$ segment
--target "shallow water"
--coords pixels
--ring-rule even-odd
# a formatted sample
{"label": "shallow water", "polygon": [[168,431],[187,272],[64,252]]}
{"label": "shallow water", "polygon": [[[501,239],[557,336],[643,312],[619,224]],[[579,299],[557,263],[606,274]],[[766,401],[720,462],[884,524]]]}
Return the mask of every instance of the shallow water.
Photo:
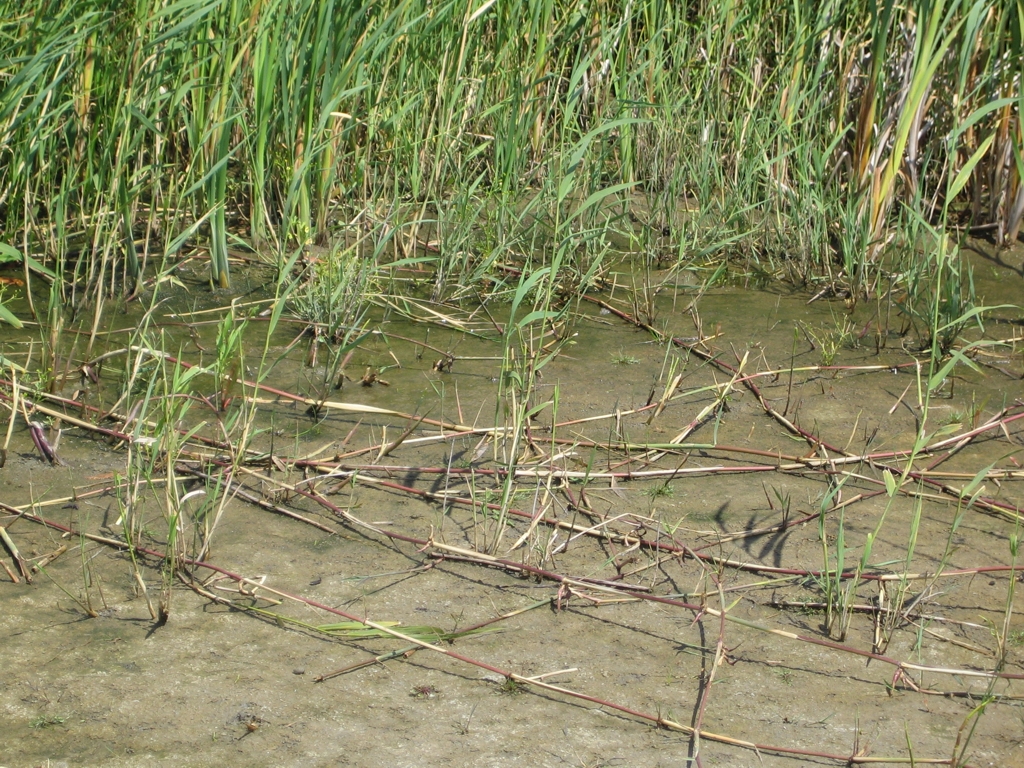
{"label": "shallow water", "polygon": [[[715,288],[699,299],[696,316],[684,312],[695,287],[653,298],[654,326],[676,337],[706,337],[701,349],[748,375],[781,370],[752,379],[770,406],[820,442],[795,437],[727,370],[665,345],[594,304],[581,303],[570,343],[544,368],[532,402],[558,401],[540,412],[520,441],[511,517],[373,484],[380,480],[436,494],[498,503],[513,444],[422,422],[397,446],[413,419],[325,407],[311,416],[307,404],[261,391],[251,448],[276,455],[235,474],[249,493],[334,530],[334,534],[233,497],[222,507],[205,560],[233,572],[361,617],[452,630],[552,601],[495,624],[497,632],[464,638],[445,648],[516,674],[535,677],[618,705],[741,740],[849,756],[858,746],[872,756],[949,758],[962,725],[986,692],[999,696],[981,718],[967,750],[972,765],[1010,765],[1023,761],[1021,681],[906,670],[918,692],[890,664],[793,638],[829,639],[821,610],[821,580],[771,570],[818,571],[825,561],[816,513],[841,479],[823,526],[830,567],[835,568],[841,520],[846,569],[855,567],[868,535],[886,515],[869,557],[871,575],[971,572],[910,580],[902,597],[898,581],[863,580],[849,598],[857,606],[844,645],[907,663],[972,672],[995,668],[998,634],[1007,636],[1005,674],[1024,675],[1024,624],[1017,615],[1014,571],[987,569],[1011,564],[1012,508],[1024,505],[1018,470],[1024,426],[1019,407],[932,468],[934,481],[962,489],[986,466],[1008,471],[970,489],[1004,511],[969,506],[934,486],[907,486],[926,495],[920,504],[897,492],[888,508],[883,465],[898,473],[904,464],[882,454],[912,449],[921,422],[913,340],[871,325],[876,308],[861,306],[849,317],[842,301],[807,303],[808,293]],[[108,546],[9,516],[1,520],[25,558],[69,548],[29,584],[0,583],[6,673],[0,680],[0,765],[147,765],[162,759],[185,765],[519,765],[684,765],[695,748],[688,736],[598,704],[540,690],[511,694],[500,675],[427,650],[314,683],[313,678],[404,646],[403,640],[338,638],[238,608],[253,605],[314,626],[341,618],[258,589],[259,603],[205,568],[182,569],[207,595],[174,581],[167,624],[153,621],[127,555]],[[281,358],[263,383],[301,397],[379,408],[482,429],[505,426],[508,400],[500,398],[501,315],[434,307],[451,315],[446,322],[414,322],[389,312],[345,367],[352,380],[336,391],[326,344],[311,368],[308,338],[284,352],[301,327],[288,325],[270,340],[270,359]],[[60,447],[66,467],[45,465],[19,419],[0,481],[0,501],[76,529],[118,540],[124,491],[88,495],[127,473],[127,451],[80,429],[68,428]],[[1020,343],[991,349],[979,373],[963,366],[930,404],[927,422],[932,444],[979,426],[1022,396]],[[211,365],[215,326],[182,311],[162,319],[165,344],[193,363]],[[1022,253],[978,261],[977,287],[988,304],[1019,301]],[[163,552],[168,543],[162,485],[140,489],[137,512],[143,545]],[[799,765],[803,760],[704,739],[699,746],[706,765]],[[219,439],[247,390],[236,386],[225,412],[194,402],[186,421]],[[472,549],[578,579],[566,585],[457,557]],[[354,517],[434,546],[397,542],[334,514],[293,489],[313,489]],[[92,403],[109,402],[120,387],[113,357],[95,384],[69,380],[65,395],[85,386]],[[778,635],[667,603],[635,600],[642,593],[719,608]],[[912,609],[879,644],[876,606],[901,600]],[[1021,336],[1021,311],[1008,309],[985,327],[990,338]],[[155,605],[162,591],[160,560],[143,557],[139,572]],[[191,547],[202,495],[183,503],[182,540]],[[246,364],[258,368],[262,320],[250,321]],[[679,387],[659,415],[631,412],[659,399],[676,373]],[[329,461],[335,477],[314,481],[315,470],[289,461],[303,457]],[[631,314],[635,310],[621,286],[596,297]],[[16,359],[31,332],[9,335],[1,353]],[[671,453],[646,448],[674,440],[704,412],[706,416]],[[718,558],[700,563],[670,551],[675,545]],[[861,460],[810,467],[808,461],[841,458],[833,447]],[[217,486],[192,480],[181,489],[216,496]],[[208,376],[199,387],[215,407],[216,380]],[[367,367],[389,384],[360,385]],[[450,370],[434,370],[441,353],[454,355]],[[540,513],[576,530],[530,521]],[[944,454],[937,452],[914,463],[919,471]],[[472,314],[473,337],[455,327]],[[338,473],[364,466],[354,484]],[[208,447],[205,462],[228,454]],[[551,468],[578,474],[552,479]],[[604,583],[632,585],[628,595]],[[581,533],[615,532],[617,540]]]}

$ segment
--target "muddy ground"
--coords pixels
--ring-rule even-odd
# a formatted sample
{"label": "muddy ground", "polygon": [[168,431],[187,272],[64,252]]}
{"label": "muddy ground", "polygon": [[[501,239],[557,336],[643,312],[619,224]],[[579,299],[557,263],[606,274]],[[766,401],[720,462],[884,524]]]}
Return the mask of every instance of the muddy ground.
{"label": "muddy ground", "polygon": [[[873,659],[811,642],[831,639],[816,604],[824,598],[819,579],[769,569],[821,570],[824,557],[817,516],[830,485],[818,468],[779,470],[776,456],[819,457],[821,448],[790,436],[740,385],[687,440],[715,446],[673,453],[647,468],[679,469],[671,478],[560,483],[520,477],[511,506],[588,528],[678,544],[718,558],[710,563],[586,535],[568,533],[487,512],[375,486],[371,479],[483,501],[500,501],[494,447],[473,436],[401,445],[375,462],[379,450],[340,462],[402,467],[342,485],[338,477],[313,484],[333,505],[376,527],[445,546],[395,541],[273,484],[309,478],[286,459],[318,453],[318,459],[394,440],[408,425],[400,419],[328,410],[315,420],[287,399],[268,398],[257,414],[283,463],[251,467],[274,481],[238,474],[249,492],[319,523],[320,528],[235,498],[223,507],[205,561],[264,585],[244,587],[205,568],[181,565],[173,578],[167,622],[155,621],[124,550],[7,514],[0,520],[28,563],[68,546],[29,583],[0,582],[0,766],[291,765],[672,766],[839,765],[843,762],[793,751],[910,760],[961,758],[975,766],[1024,766],[1024,629],[1016,574],[1009,542],[1020,533],[1012,514],[993,512],[928,487],[921,506],[898,492],[889,510],[880,465],[856,464],[840,495],[846,568],[855,567],[868,533],[887,515],[870,557],[871,574],[945,574],[910,581],[887,643],[875,646],[879,581],[864,581],[852,598],[860,606],[841,645],[886,657]],[[756,380],[769,404],[821,440],[855,455],[913,448],[919,418],[912,342],[891,332],[878,350],[871,334],[858,336],[872,312],[860,307],[848,326],[842,301],[807,303],[807,293],[716,288],[698,304],[707,348],[733,366],[749,351],[746,372],[822,364],[825,345],[835,342],[835,364],[873,370],[807,371]],[[594,305],[583,306],[572,345],[544,369],[538,402],[558,389],[557,422],[604,416],[557,430],[577,445],[550,444],[550,407],[534,423],[536,448],[566,470],[604,472],[627,456],[588,448],[583,441],[668,442],[716,399],[709,387],[731,378],[691,355],[669,349]],[[384,376],[390,386],[348,384],[331,398],[489,427],[496,423],[498,361],[465,359],[501,355],[495,343],[391,318],[381,328],[454,351],[452,370],[433,370],[436,355],[396,339],[367,341],[349,365],[354,372],[401,362]],[[44,463],[19,418],[0,480],[0,502],[79,531],[121,541],[122,496],[104,490],[126,474],[126,450],[81,429],[68,429],[61,445],[64,467]],[[936,467],[947,485],[962,488],[984,467],[1012,470],[1024,459],[1021,371],[1020,342],[992,349],[979,372],[959,367],[953,389],[931,403],[930,431],[950,426],[935,442],[984,424],[1005,407],[1002,424],[978,435]],[[338,637],[313,628],[343,618],[281,597],[276,589],[364,618],[451,631],[514,613],[480,633],[437,645],[502,672],[425,649],[316,682],[317,678],[409,645],[403,639]],[[451,548],[484,549],[503,530],[495,555],[566,576],[607,581],[564,584],[492,564],[459,560]],[[140,493],[142,546],[163,552],[168,531],[159,485]],[[320,375],[299,346],[269,379],[278,388],[311,395]],[[990,304],[1020,276],[1020,255],[982,262],[978,287]],[[684,374],[679,397],[648,425],[650,412],[614,417],[662,395],[673,356]],[[985,482],[978,496],[1012,507],[1024,506],[1019,474]],[[696,334],[678,296],[660,296],[658,322],[682,337]],[[161,559],[142,555],[137,570],[156,609],[166,582]],[[1021,311],[1007,310],[985,328],[990,339],[1021,337]],[[635,599],[638,593],[727,611],[757,628],[672,604]],[[502,673],[532,677],[588,696],[584,699],[509,681]],[[840,512],[831,509],[824,526],[831,567],[835,567]],[[703,739],[655,725],[659,718],[710,732]],[[431,475],[408,467],[480,470],[480,474]],[[806,517],[807,522],[757,536],[749,532]],[[12,333],[2,352],[13,357],[24,339]],[[946,670],[899,669],[887,660]],[[414,438],[439,434],[421,423]]]}

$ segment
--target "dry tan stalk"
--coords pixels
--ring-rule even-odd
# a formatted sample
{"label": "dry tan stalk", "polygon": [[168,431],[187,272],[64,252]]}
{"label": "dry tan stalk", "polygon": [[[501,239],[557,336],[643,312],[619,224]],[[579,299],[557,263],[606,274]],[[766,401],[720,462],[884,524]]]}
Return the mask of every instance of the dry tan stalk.
{"label": "dry tan stalk", "polygon": [[697,708],[697,715],[694,722],[693,733],[694,758],[698,759],[700,752],[700,738],[702,731],[703,720],[716,673],[719,667],[726,659],[724,640],[726,624],[726,606],[720,580],[713,573],[712,575],[717,587],[722,609],[719,622],[719,629],[714,658],[710,672],[704,677],[701,696]]}
{"label": "dry tan stalk", "polygon": [[32,565],[31,570],[34,574],[42,568],[47,566],[68,550],[68,546],[65,544],[61,544],[58,548],[48,555],[41,558],[35,563]]}
{"label": "dry tan stalk", "polygon": [[10,568],[4,560],[0,560],[0,564],[6,572],[11,579],[14,584],[20,584],[20,579]]}
{"label": "dry tan stalk", "polygon": [[9,551],[22,576],[28,584],[32,584],[31,572],[27,566],[16,545],[8,534],[5,526],[0,525],[0,538]]}
{"label": "dry tan stalk", "polygon": [[532,682],[536,682],[559,675],[572,673],[580,671],[577,667],[573,667],[532,676],[523,678]]}
{"label": "dry tan stalk", "polygon": [[[972,480],[977,476],[976,474],[960,472],[949,472],[922,470],[916,473],[922,477],[937,478],[942,478],[958,480]],[[998,469],[992,469],[982,477],[985,480],[1001,480],[1024,479],[1024,470]]]}
{"label": "dry tan stalk", "polygon": [[678,373],[666,387],[661,398],[656,405],[654,412],[648,419],[646,423],[649,425],[662,413],[671,396],[676,390],[681,382],[683,377],[683,373]]}
{"label": "dry tan stalk", "polygon": [[241,584],[236,583],[234,588],[220,586],[215,584],[211,586],[213,589],[240,594],[246,597],[257,598],[267,604],[274,606],[285,604],[283,600],[260,596],[255,593],[257,588],[253,588],[252,591],[246,591]]}
{"label": "dry tan stalk", "polygon": [[738,379],[742,376],[742,372],[748,360],[749,352],[745,352],[743,358],[730,381],[723,386],[715,402],[706,407],[682,432],[669,442],[674,443],[682,443],[709,415],[722,406],[725,400],[735,385]]}
{"label": "dry tan stalk", "polygon": [[3,467],[6,462],[7,455],[15,421],[15,418],[19,408],[19,385],[17,377],[12,367],[11,379],[12,383],[12,395],[10,408],[11,412],[2,449],[0,449],[0,467]]}
{"label": "dry tan stalk", "polygon": [[428,324],[435,324],[447,329],[457,328],[465,332],[473,332],[469,323],[452,316],[437,311],[422,303],[408,297],[403,297],[404,302],[424,311],[429,317],[413,317],[411,312],[392,301],[388,301],[387,297],[379,297],[379,304],[393,309],[408,316],[417,322]]}
{"label": "dry tan stalk", "polygon": [[[232,309],[239,310],[251,307],[256,307],[268,304],[273,304],[278,300],[274,299],[264,299],[245,302],[238,302],[232,301],[231,304],[204,310],[191,310],[187,314],[177,313],[164,313],[164,317],[175,319],[183,319],[190,317],[211,314],[215,314],[222,315],[226,312]],[[208,322],[215,323],[220,323],[220,318]]]}
{"label": "dry tan stalk", "polygon": [[379,461],[401,446],[404,441],[422,424],[427,415],[424,415],[411,424],[395,441],[387,445],[382,442],[380,451],[376,457],[375,463],[379,463]]}
{"label": "dry tan stalk", "polygon": [[903,392],[889,410],[888,413],[891,416],[897,409],[902,402],[906,395],[909,391],[914,382],[910,382],[907,386]]}
{"label": "dry tan stalk", "polygon": [[541,502],[536,505],[536,511],[526,530],[519,539],[508,548],[507,553],[511,553],[517,549],[530,537],[542,520],[547,512],[551,507],[551,486],[553,478],[549,476],[546,484]]}
{"label": "dry tan stalk", "polygon": [[[517,468],[514,472],[515,477],[532,478],[587,479],[638,479],[669,478],[686,475],[721,474],[743,473],[779,470],[779,467],[768,465],[740,467],[730,467],[722,465],[671,469],[641,470],[625,472],[593,472],[540,468]],[[803,468],[798,464],[794,468]]]}
{"label": "dry tan stalk", "polygon": [[512,573],[523,574],[530,574],[554,579],[559,584],[579,590],[578,594],[586,599],[594,600],[585,594],[581,590],[596,590],[616,595],[616,602],[634,602],[642,599],[636,594],[647,594],[652,591],[650,587],[618,581],[611,581],[594,577],[575,577],[565,576],[523,563],[492,557],[478,551],[442,544],[432,540],[426,540],[423,546],[442,550],[444,553],[432,555],[440,560],[465,562],[488,567],[497,567]]}
{"label": "dry tan stalk", "polygon": [[[817,512],[806,516],[772,526],[741,532],[727,536],[718,538],[713,542],[695,549],[696,552],[711,546],[717,546],[737,540],[776,533],[789,528],[797,526],[815,519],[819,516]],[[842,507],[854,503],[854,499],[850,499],[834,506],[831,511],[835,511]],[[855,500],[860,500],[864,496],[858,495]],[[717,531],[710,534],[717,535]]]}
{"label": "dry tan stalk", "polygon": [[[763,580],[747,584],[743,584],[730,587],[723,587],[722,591],[726,593],[739,592],[743,592],[748,590],[761,589],[768,586],[781,585],[786,582],[791,582],[804,577],[798,576],[790,575],[777,578]],[[710,593],[706,591],[699,591],[692,593],[688,593],[686,597],[694,599],[706,600]],[[707,568],[709,573],[711,568]]]}
{"label": "dry tan stalk", "polygon": [[611,518],[605,518],[595,525],[585,528],[581,526],[577,528],[574,534],[568,539],[569,543],[584,535],[592,535],[604,528],[613,523],[631,516],[631,513],[623,513]]}
{"label": "dry tan stalk", "polygon": [[150,615],[153,620],[158,620],[158,613],[151,600],[145,582],[142,577],[139,569],[133,561],[133,569],[132,567],[133,576],[146,602]]}
{"label": "dry tan stalk", "polygon": [[[233,487],[233,495],[267,510],[283,515],[312,526],[335,536],[342,535],[339,531],[325,524],[302,515],[293,511],[270,502],[245,490],[240,483],[228,482],[229,492]],[[276,479],[251,470],[243,466],[236,468],[242,472],[274,484],[280,485],[295,490],[294,487]],[[190,466],[182,468],[189,473],[210,480],[214,478]]]}
{"label": "dry tan stalk", "polygon": [[326,452],[337,444],[336,439],[328,442],[320,448],[301,457],[297,457],[287,461],[290,463],[300,461],[313,461],[318,456]]}
{"label": "dry tan stalk", "polygon": [[986,656],[995,657],[993,652],[975,645],[949,637],[916,623],[913,626],[918,626],[925,633],[940,640],[976,653]]}

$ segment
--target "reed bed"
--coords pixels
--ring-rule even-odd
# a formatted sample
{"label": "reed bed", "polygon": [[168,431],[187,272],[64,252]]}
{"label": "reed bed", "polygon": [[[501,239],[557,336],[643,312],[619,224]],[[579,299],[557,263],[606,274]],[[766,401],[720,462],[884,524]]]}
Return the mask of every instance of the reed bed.
{"label": "reed bed", "polygon": [[25,281],[55,280],[61,304],[100,318],[104,302],[164,280],[184,253],[208,259],[212,284],[228,286],[232,253],[256,251],[285,273],[295,247],[344,242],[380,259],[414,257],[432,268],[436,297],[489,276],[495,264],[526,254],[544,264],[562,263],[583,278],[605,247],[604,231],[626,214],[636,225],[615,227],[644,257],[684,263],[696,257],[740,258],[752,269],[805,281],[859,300],[895,278],[913,294],[910,304],[928,328],[929,307],[970,302],[969,282],[956,257],[964,231],[991,231],[999,244],[1016,242],[1024,210],[1021,155],[1022,14],[1015,3],[814,3],[675,6],[659,2],[529,3],[326,2],[276,0],[260,3],[9,4],[3,7],[0,118],[0,238],[4,260],[22,263]]}
{"label": "reed bed", "polygon": [[[119,552],[154,628],[167,625],[185,588],[212,604],[339,644],[397,639],[402,645],[318,674],[320,683],[425,652],[496,675],[507,686],[583,701],[686,736],[688,761],[701,766],[707,743],[828,763],[970,764],[972,739],[987,711],[1018,706],[1023,690],[1015,607],[1021,514],[1019,335],[992,335],[983,321],[1020,308],[979,305],[966,255],[969,235],[987,236],[996,250],[1017,244],[1024,207],[1021,113],[1024,15],[1019,3],[743,4],[285,1],[139,2],[114,7],[90,2],[0,4],[0,265],[5,265],[0,321],[20,328],[0,350],[0,408],[7,416],[0,471],[20,439],[43,465],[62,465],[61,432],[100,442],[117,475],[67,492],[0,501],[7,580],[16,585],[47,575],[82,615],[96,618],[106,601],[86,552],[87,541]],[[878,757],[859,743],[808,749],[791,742],[740,737],[706,727],[738,638],[759,635],[806,656],[812,648],[887,668],[886,693],[971,700],[943,755],[904,753]],[[325,536],[411,557],[410,577],[459,565],[490,587],[511,576],[544,584],[545,598],[464,627],[423,626],[341,609],[217,561],[222,533],[241,507],[254,507]],[[532,609],[601,611],[613,606],[656,606],[701,628],[700,665],[686,718],[576,689],[485,660],[468,649]],[[722,284],[779,284],[836,307],[831,328],[793,321],[791,359],[731,337],[705,315],[706,297]],[[594,396],[570,362],[586,333],[632,327],[657,351],[607,362],[652,384],[647,400],[588,412],[579,398]],[[804,416],[800,390],[896,374],[903,390],[887,414],[857,414],[841,435]],[[672,519],[665,504],[680,483],[726,484],[752,512],[741,529],[691,511]],[[1006,379],[1000,404],[976,403],[942,424],[932,414],[970,374]],[[8,531],[24,519],[79,543],[27,557]],[[941,585],[976,578],[997,584],[1002,605],[954,605]],[[999,550],[971,563],[958,555],[973,520],[984,519]],[[63,510],[92,498],[112,502],[117,521],[102,530]],[[411,388],[409,370],[429,381],[430,394],[400,408],[384,392]],[[909,426],[878,447],[865,423],[894,424],[909,413]],[[82,556],[79,585],[58,575],[74,550]],[[424,511],[430,522],[397,513],[395,498]],[[850,348],[874,348],[874,360],[845,363]],[[815,531],[811,548],[788,549],[804,530]],[[893,641],[917,634],[916,655]],[[388,521],[360,512],[367,499]]]}

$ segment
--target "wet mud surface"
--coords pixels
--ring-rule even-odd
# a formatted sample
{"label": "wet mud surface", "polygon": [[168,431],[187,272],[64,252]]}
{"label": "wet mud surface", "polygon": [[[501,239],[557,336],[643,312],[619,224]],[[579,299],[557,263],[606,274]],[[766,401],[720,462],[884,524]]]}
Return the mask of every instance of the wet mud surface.
{"label": "wet mud surface", "polygon": [[[716,287],[700,299],[698,332],[684,291],[655,298],[655,325],[678,337],[704,337],[699,350],[749,375],[781,370],[752,379],[771,408],[818,440],[794,436],[734,375],[684,348],[668,347],[595,304],[582,303],[571,343],[544,367],[530,402],[546,403],[516,447],[519,473],[513,485],[502,485],[512,441],[420,423],[406,438],[409,419],[326,407],[310,416],[306,404],[260,392],[253,451],[277,456],[239,463],[233,476],[245,493],[307,519],[290,518],[188,474],[228,455],[214,447],[181,452],[178,543],[196,555],[200,530],[212,530],[202,560],[248,580],[179,561],[172,576],[160,557],[124,552],[126,490],[110,490],[130,474],[127,447],[67,425],[60,452],[68,466],[46,465],[19,420],[0,479],[1,522],[27,563],[61,552],[26,584],[0,574],[0,765],[290,765],[677,766],[838,765],[837,757],[961,759],[976,766],[1024,766],[1024,620],[1019,617],[1021,583],[1010,543],[1021,533],[1012,510],[1024,505],[1019,466],[1024,454],[1021,341],[993,348],[974,371],[964,365],[929,404],[927,450],[913,464],[932,484],[910,479],[889,498],[884,468],[895,483],[918,434],[920,381],[910,343],[895,336],[877,344],[868,309],[848,319],[841,301],[807,303],[807,295]],[[288,351],[265,383],[285,391],[485,428],[506,425],[508,396],[501,396],[501,345],[436,324],[430,329],[392,316],[353,354],[342,390],[327,389],[326,355],[311,368],[306,345]],[[453,632],[503,617],[481,631],[384,660],[373,659],[411,647],[404,638],[344,636],[321,627],[344,619],[309,602],[369,620]],[[139,546],[161,553],[168,549],[167,467],[158,463],[149,483],[130,496]],[[825,566],[852,571],[876,528],[865,578],[843,596],[853,608],[845,637],[827,623]],[[1007,310],[985,328],[991,339],[1021,337],[1020,310]],[[190,411],[211,438],[242,398],[222,412]],[[659,400],[677,373],[680,381],[660,414],[637,410]],[[995,264],[990,291],[1020,276]],[[17,509],[72,529],[74,535],[14,515]],[[583,699],[504,676],[509,673],[585,695]],[[452,352],[455,364],[436,371],[437,353],[422,344]],[[598,298],[629,313],[636,310],[611,290]],[[389,384],[359,385],[367,367]],[[491,509],[507,492],[515,516]],[[271,344],[281,354],[297,328]],[[990,424],[961,445],[948,440]]]}

